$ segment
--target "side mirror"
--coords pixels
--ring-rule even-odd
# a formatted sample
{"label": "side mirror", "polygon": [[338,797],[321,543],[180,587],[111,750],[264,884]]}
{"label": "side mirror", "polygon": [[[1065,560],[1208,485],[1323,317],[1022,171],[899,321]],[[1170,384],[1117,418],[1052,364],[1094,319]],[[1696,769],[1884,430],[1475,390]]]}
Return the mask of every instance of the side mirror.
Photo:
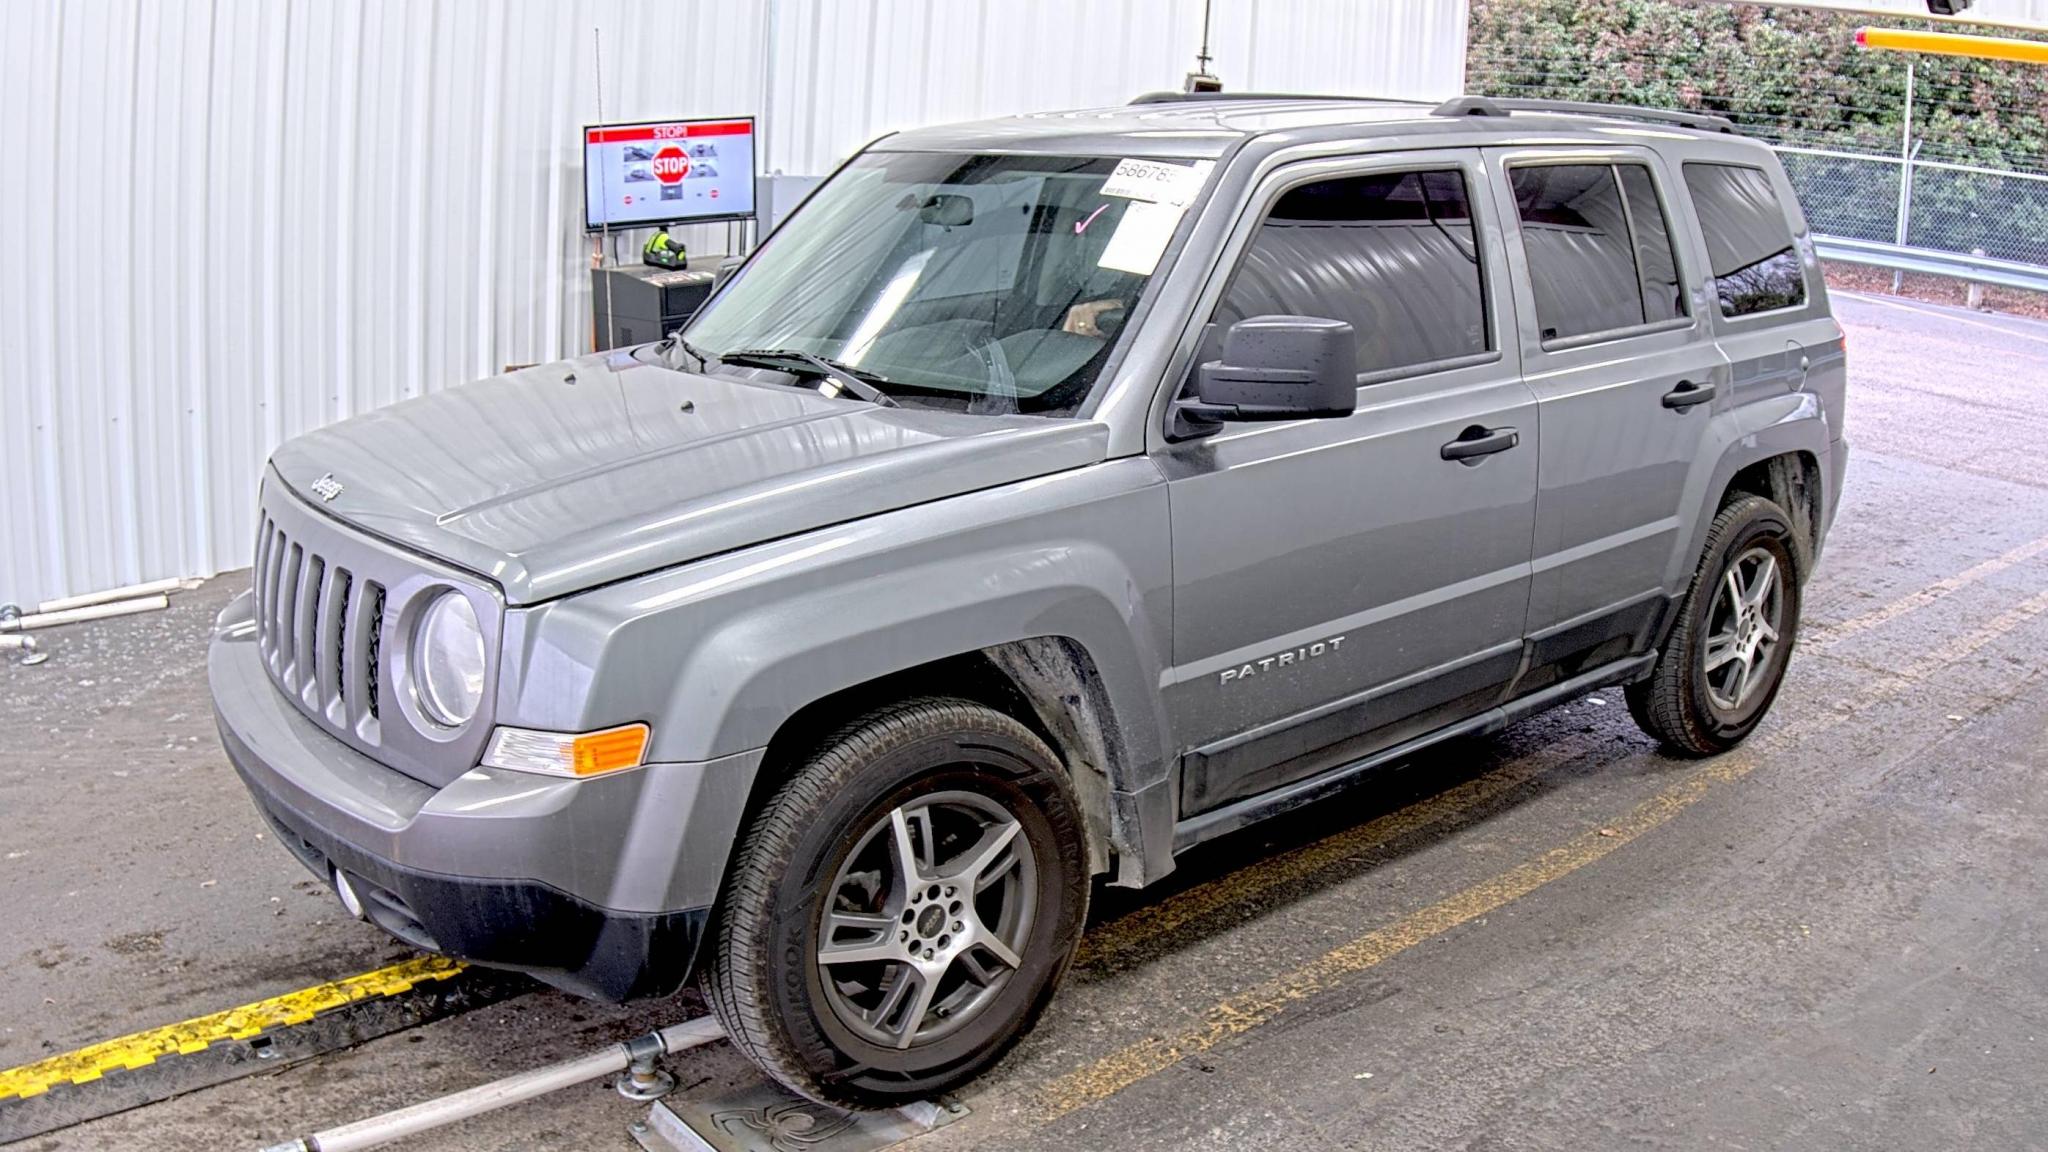
{"label": "side mirror", "polygon": [[1195,399],[1181,401],[1176,410],[1191,422],[1211,424],[1224,421],[1276,421],[1347,416],[1355,412],[1357,385],[1355,332],[1351,324],[1322,318],[1270,315],[1244,319],[1232,325],[1225,336],[1220,359],[1200,364],[1196,374]]}

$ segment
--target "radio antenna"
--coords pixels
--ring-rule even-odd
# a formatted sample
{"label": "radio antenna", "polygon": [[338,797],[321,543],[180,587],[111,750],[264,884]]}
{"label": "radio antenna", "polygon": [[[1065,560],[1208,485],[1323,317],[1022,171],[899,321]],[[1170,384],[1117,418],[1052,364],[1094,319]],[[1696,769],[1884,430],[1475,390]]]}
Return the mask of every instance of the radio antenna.
{"label": "radio antenna", "polygon": [[1221,91],[1222,84],[1219,78],[1210,72],[1209,65],[1213,58],[1210,53],[1210,36],[1212,0],[1204,0],[1203,7],[1201,44],[1196,57],[1197,69],[1185,76],[1184,89],[1189,94]]}
{"label": "radio antenna", "polygon": [[[604,329],[602,339],[608,349],[616,331],[612,295],[612,275],[603,265],[612,247],[608,172],[610,168],[599,159],[600,192],[603,203],[601,218],[601,235],[596,263],[597,270],[606,273],[601,277],[604,287]],[[601,28],[593,25],[593,43],[597,114],[601,143],[603,126],[606,122],[604,111],[601,39]]]}

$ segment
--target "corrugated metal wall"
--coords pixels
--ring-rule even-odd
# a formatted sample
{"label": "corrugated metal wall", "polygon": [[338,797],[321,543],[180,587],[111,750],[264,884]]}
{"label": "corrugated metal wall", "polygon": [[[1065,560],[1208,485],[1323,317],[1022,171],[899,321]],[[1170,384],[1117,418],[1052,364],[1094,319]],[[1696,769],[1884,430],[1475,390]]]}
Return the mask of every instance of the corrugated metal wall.
{"label": "corrugated metal wall", "polygon": [[[760,114],[767,171],[814,175],[885,129],[1024,110],[1120,102],[1140,90],[1176,87],[1199,39],[1201,0],[292,0],[0,0],[0,601],[21,603],[162,576],[203,574],[247,563],[256,480],[269,449],[294,434],[395,400],[587,348],[590,241],[581,234],[579,125],[599,119],[593,29],[601,37],[605,119]],[[1235,87],[1439,96],[1459,88],[1464,60],[1465,0],[1215,0],[1214,66]],[[693,251],[723,250],[727,229],[712,225],[689,236]]]}

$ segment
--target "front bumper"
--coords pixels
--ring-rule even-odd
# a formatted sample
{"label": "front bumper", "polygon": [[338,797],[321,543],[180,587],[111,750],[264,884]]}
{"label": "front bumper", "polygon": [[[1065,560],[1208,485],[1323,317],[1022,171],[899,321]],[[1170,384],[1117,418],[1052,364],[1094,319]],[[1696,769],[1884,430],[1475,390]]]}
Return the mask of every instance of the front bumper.
{"label": "front bumper", "polygon": [[245,596],[224,610],[209,653],[209,675],[223,746],[259,808],[286,847],[326,883],[335,868],[347,876],[371,921],[414,946],[493,966],[519,969],[573,992],[610,1001],[672,992],[687,979],[762,753],[752,752],[701,764],[658,764],[580,781],[479,768],[438,789],[375,762],[320,729],[274,687],[261,663]]}

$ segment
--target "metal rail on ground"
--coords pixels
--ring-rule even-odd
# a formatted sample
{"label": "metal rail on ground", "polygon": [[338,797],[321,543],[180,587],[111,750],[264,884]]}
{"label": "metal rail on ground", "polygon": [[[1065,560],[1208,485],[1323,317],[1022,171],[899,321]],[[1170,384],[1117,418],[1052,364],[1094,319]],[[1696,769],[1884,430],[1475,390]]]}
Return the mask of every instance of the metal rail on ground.
{"label": "metal rail on ground", "polygon": [[356,1152],[463,1120],[639,1065],[649,1069],[655,1056],[685,1051],[724,1037],[724,1032],[713,1016],[701,1016],[576,1058],[506,1077],[480,1086],[269,1146],[263,1152]]}

